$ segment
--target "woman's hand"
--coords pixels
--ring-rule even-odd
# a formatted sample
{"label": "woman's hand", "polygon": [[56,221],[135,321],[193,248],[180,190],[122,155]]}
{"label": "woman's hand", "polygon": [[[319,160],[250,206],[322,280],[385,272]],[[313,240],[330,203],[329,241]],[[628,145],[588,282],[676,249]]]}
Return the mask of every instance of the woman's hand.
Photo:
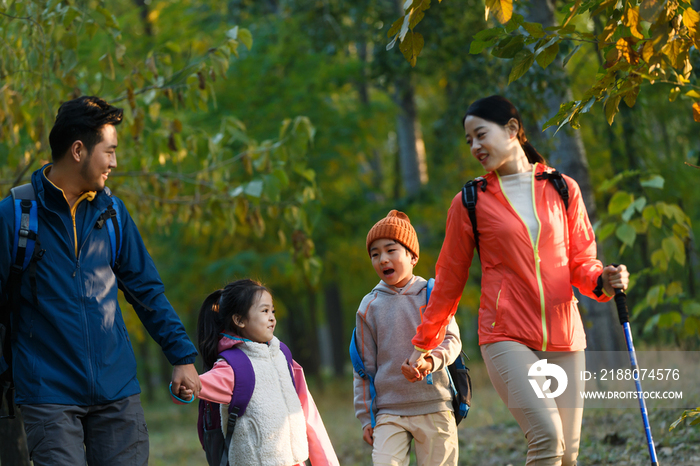
{"label": "woman's hand", "polygon": [[617,266],[609,265],[603,269],[602,276],[604,288],[607,294],[613,296],[616,288],[626,290],[629,283],[629,273],[624,263]]}

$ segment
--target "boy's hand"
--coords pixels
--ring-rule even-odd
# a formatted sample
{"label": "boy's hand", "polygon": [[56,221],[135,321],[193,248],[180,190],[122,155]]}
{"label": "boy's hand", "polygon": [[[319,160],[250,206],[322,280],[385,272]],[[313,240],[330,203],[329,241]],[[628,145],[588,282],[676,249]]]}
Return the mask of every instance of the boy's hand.
{"label": "boy's hand", "polygon": [[367,425],[363,430],[363,439],[371,446],[373,446],[373,429],[371,425]]}
{"label": "boy's hand", "polygon": [[412,383],[422,379],[421,372],[410,364],[407,358],[402,365],[401,368],[402,373],[407,380]]}

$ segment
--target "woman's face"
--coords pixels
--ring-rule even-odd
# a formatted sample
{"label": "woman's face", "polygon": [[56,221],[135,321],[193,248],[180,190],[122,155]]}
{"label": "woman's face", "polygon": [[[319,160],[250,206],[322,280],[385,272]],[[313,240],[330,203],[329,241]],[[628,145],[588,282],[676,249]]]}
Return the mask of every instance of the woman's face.
{"label": "woman's face", "polygon": [[517,121],[513,118],[505,127],[476,116],[469,115],[464,119],[465,138],[470,147],[472,155],[481,163],[486,172],[498,171],[501,176],[520,172],[521,158],[525,156],[517,137],[519,127]]}

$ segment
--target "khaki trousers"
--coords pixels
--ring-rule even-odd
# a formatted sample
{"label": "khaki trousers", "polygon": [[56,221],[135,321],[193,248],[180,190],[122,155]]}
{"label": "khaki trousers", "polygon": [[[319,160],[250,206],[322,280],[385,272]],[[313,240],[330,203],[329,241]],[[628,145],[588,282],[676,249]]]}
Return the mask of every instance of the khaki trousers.
{"label": "khaki trousers", "polygon": [[[583,409],[583,401],[578,394],[584,390],[585,382],[581,380],[580,374],[585,368],[585,351],[565,352],[549,352],[535,351],[519,343],[511,341],[503,341],[481,346],[481,350],[492,384],[517,421],[526,437],[528,443],[527,466],[575,466],[577,462]],[[548,364],[556,364],[566,371],[568,381],[566,389],[563,394],[553,398],[539,398],[530,382],[533,378],[541,388],[546,383],[546,377],[529,377],[528,372],[531,366],[542,359],[546,359]],[[542,391],[546,394],[558,391],[553,387]]]}
{"label": "khaki trousers", "polygon": [[375,466],[409,466],[411,439],[415,440],[415,452],[418,466],[456,466],[458,458],[458,443],[456,422],[452,410],[423,415],[409,416],[400,416],[388,414],[378,414],[373,436],[374,440],[372,458]]}

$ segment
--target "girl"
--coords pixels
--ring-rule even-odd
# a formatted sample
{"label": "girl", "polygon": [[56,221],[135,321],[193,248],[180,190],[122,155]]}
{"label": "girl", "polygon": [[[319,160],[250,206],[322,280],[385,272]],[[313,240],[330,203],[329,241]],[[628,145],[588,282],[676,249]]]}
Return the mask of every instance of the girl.
{"label": "girl", "polygon": [[[245,413],[237,421],[229,449],[229,462],[230,466],[243,465],[286,466],[301,465],[309,458],[313,466],[339,465],[338,461],[312,397],[307,388],[302,368],[294,361],[292,365],[294,374],[293,384],[287,360],[280,348],[280,342],[273,334],[276,322],[272,297],[266,288],[254,280],[244,279],[230,283],[222,290],[215,291],[206,298],[201,308],[198,323],[198,343],[206,372],[200,376],[202,387],[199,397],[222,405],[222,426],[225,426],[235,381],[233,370],[224,359],[218,359],[219,353],[236,345],[250,358],[255,374],[255,387]],[[192,391],[182,388],[179,393],[179,398],[188,399],[192,397]]]}
{"label": "girl", "polygon": [[[564,175],[569,194],[567,209],[555,185],[542,174],[551,171],[542,157],[526,139],[520,115],[511,102],[499,95],[476,100],[469,108],[463,121],[467,143],[487,173],[477,189],[476,219],[482,270],[481,297],[478,328],[480,348],[493,385],[519,424],[528,441],[527,465],[575,465],[578,453],[583,405],[577,394],[584,389],[579,372],[585,369],[585,333],[572,289],[575,285],[583,294],[599,301],[609,301],[615,288],[626,289],[629,275],[624,265],[604,267],[596,258],[595,238],[577,183]],[[447,324],[456,311],[467,278],[475,247],[474,233],[467,209],[463,205],[460,192],[453,200],[448,213],[446,235],[436,267],[436,281],[433,294],[413,341],[415,350],[409,360],[420,377],[420,360],[442,340]],[[560,397],[554,383],[550,391],[544,386],[546,371],[535,377],[537,369],[552,367],[551,363],[562,367],[567,377],[557,377],[558,387],[569,386]],[[540,399],[530,379],[548,394]]]}

